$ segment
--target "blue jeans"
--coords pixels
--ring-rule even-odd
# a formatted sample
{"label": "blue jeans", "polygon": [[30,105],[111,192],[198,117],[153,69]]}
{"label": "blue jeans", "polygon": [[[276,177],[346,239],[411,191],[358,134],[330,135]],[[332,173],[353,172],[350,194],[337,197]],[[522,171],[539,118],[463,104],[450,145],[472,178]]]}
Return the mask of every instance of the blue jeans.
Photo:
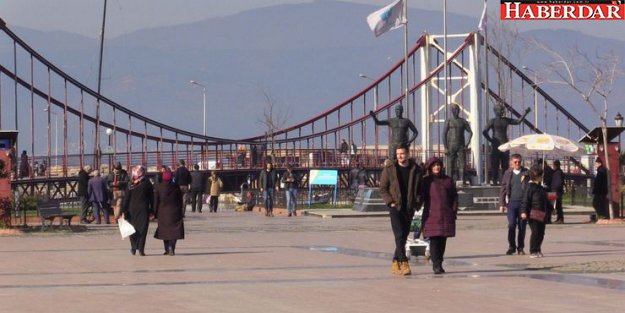
{"label": "blue jeans", "polygon": [[264,205],[265,209],[270,210],[274,209],[273,208],[274,198],[274,189],[272,188],[268,188],[267,190],[263,191],[264,203]]}
{"label": "blue jeans", "polygon": [[[510,201],[507,208],[508,230],[508,238],[509,248],[520,249],[524,249],[524,241],[526,229],[527,221],[521,220],[521,201]],[[518,243],[515,243],[515,236],[517,225],[519,230],[517,239]]]}
{"label": "blue jeans", "polygon": [[286,191],[286,198],[288,213],[292,213],[295,211],[297,202],[297,189],[295,188],[287,188]]}

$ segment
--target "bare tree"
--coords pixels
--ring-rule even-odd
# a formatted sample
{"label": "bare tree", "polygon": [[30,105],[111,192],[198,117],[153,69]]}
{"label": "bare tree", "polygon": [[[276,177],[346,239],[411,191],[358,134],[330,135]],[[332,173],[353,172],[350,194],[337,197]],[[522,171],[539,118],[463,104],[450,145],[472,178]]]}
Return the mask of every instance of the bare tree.
{"label": "bare tree", "polygon": [[280,108],[276,99],[267,88],[261,87],[261,92],[264,102],[263,116],[257,121],[265,128],[266,141],[270,143],[270,155],[273,162],[275,155],[274,153],[275,149],[275,134],[285,126],[289,116],[289,112],[288,107],[284,108]]}
{"label": "bare tree", "polygon": [[583,100],[599,118],[601,123],[606,169],[608,173],[608,187],[609,211],[610,219],[614,219],[614,212],[612,202],[612,194],[610,178],[610,164],[608,160],[607,125],[607,118],[610,96],[613,90],[615,80],[625,74],[621,65],[622,61],[613,49],[602,53],[596,52],[594,58],[589,57],[588,54],[575,47],[568,50],[565,55],[552,49],[545,44],[536,41],[536,45],[548,54],[553,61],[547,64],[547,68],[554,78],[546,81],[567,86],[580,95]]}

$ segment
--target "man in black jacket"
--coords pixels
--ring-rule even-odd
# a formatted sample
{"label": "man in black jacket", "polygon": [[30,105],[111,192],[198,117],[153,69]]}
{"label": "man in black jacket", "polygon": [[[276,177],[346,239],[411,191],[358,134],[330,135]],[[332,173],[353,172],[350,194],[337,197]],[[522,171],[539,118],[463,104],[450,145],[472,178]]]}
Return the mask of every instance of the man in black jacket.
{"label": "man in black jacket", "polygon": [[563,210],[562,201],[564,190],[564,174],[560,167],[560,161],[558,160],[553,161],[554,169],[552,174],[551,185],[550,187],[551,191],[556,193],[556,199],[554,204],[554,208],[556,212],[557,217],[554,223],[556,224],[560,224],[564,223],[563,216]]}
{"label": "man in black jacket", "polygon": [[77,195],[79,198],[81,204],[80,221],[81,224],[87,224],[91,222],[87,220],[87,216],[89,209],[91,206],[88,193],[88,184],[90,177],[89,175],[91,171],[91,166],[87,165],[80,169],[78,176],[78,186]]}
{"label": "man in black jacket", "polygon": [[595,161],[596,175],[594,180],[592,192],[593,196],[593,207],[595,210],[598,219],[606,218],[609,216],[608,207],[608,201],[607,197],[608,191],[608,181],[607,172],[603,164],[602,159],[598,158]]}
{"label": "man in black jacket", "polygon": [[198,170],[200,165],[196,164],[192,167],[195,169],[191,172],[191,188],[190,186],[192,212],[195,212],[197,208],[197,212],[202,213],[202,209],[203,203],[202,199],[203,197],[203,192],[205,189],[205,180],[204,173]]}
{"label": "man in black jacket", "polygon": [[[190,198],[190,187],[192,180],[191,173],[186,167],[186,163],[184,160],[180,159],[178,163],[178,167],[175,172],[174,178],[174,182],[178,184],[180,188],[183,195],[183,211],[186,212],[186,207],[188,203],[191,203]],[[183,217],[186,215],[183,213]]]}

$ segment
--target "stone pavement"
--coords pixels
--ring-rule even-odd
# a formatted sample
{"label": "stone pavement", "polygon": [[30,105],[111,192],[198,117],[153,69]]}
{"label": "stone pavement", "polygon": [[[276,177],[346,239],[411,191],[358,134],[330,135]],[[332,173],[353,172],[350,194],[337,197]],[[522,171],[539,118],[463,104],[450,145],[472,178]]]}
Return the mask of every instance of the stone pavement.
{"label": "stone pavement", "polygon": [[586,224],[587,215],[566,216],[567,225],[549,225],[543,248],[545,258],[531,259],[527,256],[506,256],[506,222],[503,215],[463,215],[459,217],[457,237],[449,239],[444,264],[447,274],[439,276],[432,275],[431,266],[421,257],[411,259],[413,276],[395,277],[390,274],[390,262],[393,244],[388,217],[352,218],[323,218],[308,216],[267,218],[256,212],[237,213],[228,211],[215,213],[188,213],[185,222],[187,239],[179,242],[176,256],[163,256],[162,242],[151,238],[156,225],[151,224],[145,257],[129,255],[129,240],[121,240],[114,225],[76,226],[70,231],[26,232],[20,235],[0,236],[0,312],[294,312],[537,312],[624,312],[625,301],[625,226]]}

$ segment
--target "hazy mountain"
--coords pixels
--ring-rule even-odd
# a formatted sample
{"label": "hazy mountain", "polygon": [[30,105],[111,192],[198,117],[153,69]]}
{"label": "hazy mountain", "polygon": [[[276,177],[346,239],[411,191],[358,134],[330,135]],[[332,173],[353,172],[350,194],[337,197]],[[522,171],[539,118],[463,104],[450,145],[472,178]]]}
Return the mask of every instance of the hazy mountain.
{"label": "hazy mountain", "polygon": [[[227,17],[213,18],[198,22],[175,26],[142,30],[105,41],[104,71],[102,93],[121,104],[156,120],[200,133],[202,129],[202,89],[188,83],[193,79],[207,85],[208,131],[213,136],[236,138],[260,134],[263,128],[257,123],[264,106],[261,90],[266,90],[277,100],[280,107],[290,112],[289,125],[309,118],[341,102],[366,86],[370,82],[358,77],[359,72],[374,77],[380,75],[403,55],[403,32],[398,29],[375,39],[366,24],[365,18],[378,7],[333,1],[317,1],[311,3],[291,5],[281,5],[251,10]],[[97,75],[99,41],[73,34],[54,32],[39,32],[21,28],[11,29],[56,65],[95,90]],[[619,51],[625,51],[625,42],[595,38],[568,31],[555,30],[551,31],[533,31],[533,35],[560,49],[576,40],[588,47],[610,46]],[[409,10],[410,40],[415,41],[423,31],[442,34],[442,16],[440,12],[420,10]],[[448,33],[465,33],[475,30],[479,18],[448,14]],[[536,58],[527,65],[539,66]]]}

